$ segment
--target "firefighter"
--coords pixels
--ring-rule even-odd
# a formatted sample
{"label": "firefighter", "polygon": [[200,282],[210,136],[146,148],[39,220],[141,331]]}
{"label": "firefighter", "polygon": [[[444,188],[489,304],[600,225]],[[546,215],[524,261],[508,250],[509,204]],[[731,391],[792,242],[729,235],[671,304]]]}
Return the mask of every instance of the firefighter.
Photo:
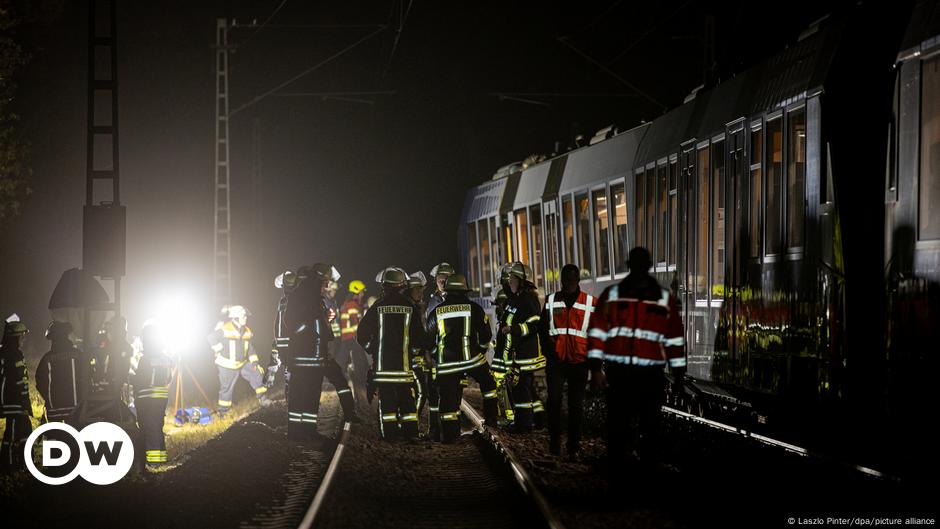
{"label": "firefighter", "polygon": [[257,353],[252,343],[253,333],[247,325],[248,310],[239,305],[222,307],[226,320],[218,323],[214,331],[207,338],[213,350],[218,371],[220,384],[218,403],[218,412],[223,415],[231,408],[235,386],[240,376],[249,382],[262,406],[270,405],[270,401],[265,395],[267,388],[263,383],[265,369],[260,365]]}
{"label": "firefighter", "polygon": [[[668,289],[661,287],[648,272],[651,263],[650,254],[645,248],[637,247],[629,252],[629,275],[617,284],[610,286],[599,296],[596,309],[589,326],[588,358],[592,387],[599,390],[607,387],[608,437],[608,457],[615,472],[628,462],[628,452],[636,448],[641,460],[655,462],[662,408],[665,397],[664,367],[668,364],[674,376],[677,394],[681,394],[686,365],[682,322],[677,300]],[[638,425],[634,431],[633,422]]]}
{"label": "firefighter", "polygon": [[339,281],[340,275],[334,266],[323,263],[298,268],[296,283],[289,295],[283,320],[290,337],[286,362],[290,375],[290,395],[288,401],[288,437],[299,441],[317,437],[318,414],[324,376],[335,387],[344,415],[344,420],[351,422],[361,422],[356,414],[351,390],[338,364],[329,354],[329,344],[334,338],[329,322],[324,293],[330,281]]}
{"label": "firefighter", "polygon": [[[512,405],[512,376],[508,377],[510,370],[504,359],[506,355],[506,335],[497,332],[493,341],[494,353],[491,363],[491,370],[497,384],[501,414],[510,424],[514,419],[514,411]],[[509,271],[514,263],[505,263],[500,270],[500,289],[497,293],[494,300],[494,310],[497,321],[497,330],[505,323],[504,313],[505,306],[512,294],[509,284]]]}
{"label": "firefighter", "polygon": [[408,275],[401,269],[390,267],[382,271],[376,279],[382,286],[382,295],[362,318],[357,333],[358,342],[372,358],[374,382],[378,389],[379,403],[379,423],[381,437],[386,440],[398,438],[412,439],[418,436],[418,420],[414,385],[415,379],[412,360],[421,350],[425,340],[421,317],[416,311],[411,299],[402,292],[408,285]]}
{"label": "firefighter", "polygon": [[41,358],[36,374],[37,390],[44,400],[47,420],[68,422],[74,410],[84,399],[91,385],[90,363],[74,346],[69,336],[73,330],[69,322],[53,321],[46,330],[45,337],[51,341],[51,349]]}
{"label": "firefighter", "polygon": [[562,290],[548,296],[541,316],[540,331],[546,338],[543,342],[546,346],[545,354],[547,362],[549,447],[552,454],[561,455],[561,417],[563,385],[568,384],[568,407],[567,454],[570,459],[576,459],[579,453],[583,412],[583,400],[588,379],[587,352],[587,333],[596,302],[595,298],[580,290],[580,271],[576,265],[566,264],[561,271]]}
{"label": "firefighter", "polygon": [[[287,305],[288,295],[295,285],[296,275],[288,270],[275,277],[274,286],[283,292],[279,300],[274,325],[274,342],[272,346],[271,355],[266,371],[264,385],[269,389],[273,387],[277,373],[287,355],[289,343],[289,335],[283,320]],[[285,368],[285,383],[289,377],[289,375]],[[285,384],[285,395],[288,391],[286,383]]]}
{"label": "firefighter", "polygon": [[168,387],[172,380],[174,363],[167,353],[167,346],[163,330],[157,322],[149,319],[144,325],[141,333],[142,347],[141,352],[132,359],[130,367],[130,379],[135,396],[134,404],[137,411],[137,422],[142,435],[147,465],[150,469],[167,463],[167,454],[163,429],[168,399]]}
{"label": "firefighter", "polygon": [[0,470],[21,470],[25,468],[25,463],[22,446],[32,431],[31,417],[32,409],[29,394],[29,384],[26,364],[21,348],[26,335],[29,331],[15,313],[5,321],[0,349],[0,411],[6,423],[0,451]]}
{"label": "firefighter", "polygon": [[503,353],[503,362],[516,378],[512,392],[515,420],[511,426],[512,430],[518,433],[528,433],[535,427],[533,414],[538,398],[535,390],[534,377],[535,372],[545,367],[545,358],[541,350],[538,330],[541,311],[540,303],[536,292],[531,269],[521,263],[515,263],[510,267],[509,274],[510,288],[513,294],[507,301],[499,331],[505,338]]}
{"label": "firefighter", "polygon": [[[424,407],[428,402],[437,400],[437,389],[433,381],[430,352],[427,341],[420,352],[414,356],[412,365],[416,381],[415,388],[417,392],[417,414],[420,420]],[[421,330],[425,329],[426,325],[423,292],[428,282],[422,270],[409,275],[407,293],[421,319]],[[440,440],[439,425],[439,410],[434,406],[429,410],[428,421],[428,435],[434,440]]]}
{"label": "firefighter", "polygon": [[445,285],[447,278],[455,273],[454,267],[448,263],[442,262],[432,268],[429,275],[434,278],[436,290],[430,296],[427,306],[425,317],[429,317],[430,312],[438,305],[443,302],[447,294],[445,289]]}
{"label": "firefighter", "polygon": [[104,324],[98,336],[98,343],[92,363],[93,380],[97,390],[120,395],[127,381],[131,359],[133,355],[133,349],[127,339],[127,320],[121,316],[116,316]]}
{"label": "firefighter", "polygon": [[348,290],[348,296],[341,308],[340,313],[341,342],[338,361],[341,367],[346,369],[347,374],[351,371],[350,378],[358,391],[364,388],[366,375],[368,369],[365,354],[358,345],[356,338],[356,334],[360,320],[365,310],[364,301],[366,293],[366,286],[362,280],[354,280],[349,283]]}
{"label": "firefighter", "polygon": [[459,433],[459,410],[460,400],[457,393],[461,379],[470,376],[479,383],[483,398],[485,425],[496,427],[498,410],[496,385],[486,361],[486,352],[493,335],[486,314],[478,304],[470,300],[467,294],[470,290],[462,273],[449,276],[445,284],[447,298],[428,316],[427,331],[434,339],[436,345],[434,362],[436,366],[436,381],[439,386],[438,404],[440,411],[442,443],[454,443]]}

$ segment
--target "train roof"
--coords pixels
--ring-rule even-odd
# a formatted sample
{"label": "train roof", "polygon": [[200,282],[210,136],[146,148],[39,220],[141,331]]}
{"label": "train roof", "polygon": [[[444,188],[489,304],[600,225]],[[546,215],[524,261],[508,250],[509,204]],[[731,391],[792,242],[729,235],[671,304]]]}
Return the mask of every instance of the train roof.
{"label": "train roof", "polygon": [[905,60],[910,57],[929,52],[940,46],[940,4],[934,0],[922,0],[917,2],[914,8],[913,15],[903,38],[899,60]]}

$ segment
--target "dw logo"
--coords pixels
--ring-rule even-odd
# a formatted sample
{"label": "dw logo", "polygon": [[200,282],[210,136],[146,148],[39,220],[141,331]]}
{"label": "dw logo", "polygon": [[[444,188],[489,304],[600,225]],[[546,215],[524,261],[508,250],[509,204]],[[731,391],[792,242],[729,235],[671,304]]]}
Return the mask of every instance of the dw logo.
{"label": "dw logo", "polygon": [[[114,424],[106,422],[99,422],[88,425],[80,431],[64,423],[52,422],[40,426],[29,436],[24,448],[25,462],[30,473],[44,484],[58,485],[70,482],[78,475],[93,484],[104,485],[115,483],[127,474],[133,464],[134,458],[134,449],[130,438],[124,430]],[[42,446],[41,469],[37,467],[32,458],[32,449],[39,436],[48,432]]]}

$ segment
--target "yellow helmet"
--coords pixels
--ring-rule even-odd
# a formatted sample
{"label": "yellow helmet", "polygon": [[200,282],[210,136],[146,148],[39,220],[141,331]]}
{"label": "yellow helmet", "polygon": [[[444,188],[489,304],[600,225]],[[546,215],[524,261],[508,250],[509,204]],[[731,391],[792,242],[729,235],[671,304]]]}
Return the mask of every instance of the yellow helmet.
{"label": "yellow helmet", "polygon": [[349,293],[353,294],[357,294],[367,289],[363,281],[357,280],[352,280],[349,284],[348,289]]}

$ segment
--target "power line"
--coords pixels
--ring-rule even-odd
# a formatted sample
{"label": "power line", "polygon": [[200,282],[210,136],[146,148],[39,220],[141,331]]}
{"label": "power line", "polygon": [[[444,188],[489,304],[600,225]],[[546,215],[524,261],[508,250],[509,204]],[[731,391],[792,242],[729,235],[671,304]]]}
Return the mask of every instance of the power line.
{"label": "power line", "polygon": [[253,98],[249,101],[229,112],[230,117],[271,95],[301,78],[329,63],[338,58],[379,33],[387,27],[383,25],[374,31],[324,60],[269,90]]}
{"label": "power line", "polygon": [[615,56],[610,62],[611,65],[618,61],[637,45],[653,32],[661,25],[676,15],[693,1],[689,0],[680,6],[674,11],[651,26],[641,35],[632,42],[624,49]]}
{"label": "power line", "polygon": [[[382,75],[385,77],[390,67],[407,19],[413,4],[413,0],[409,0],[408,6],[402,15],[400,11],[399,18],[399,24],[390,54]],[[404,6],[403,0],[400,6]]]}
{"label": "power line", "polygon": [[287,0],[282,0],[281,2],[273,11],[261,25],[243,42],[242,42],[240,46],[243,47],[257,35],[280,10],[286,4]]}

